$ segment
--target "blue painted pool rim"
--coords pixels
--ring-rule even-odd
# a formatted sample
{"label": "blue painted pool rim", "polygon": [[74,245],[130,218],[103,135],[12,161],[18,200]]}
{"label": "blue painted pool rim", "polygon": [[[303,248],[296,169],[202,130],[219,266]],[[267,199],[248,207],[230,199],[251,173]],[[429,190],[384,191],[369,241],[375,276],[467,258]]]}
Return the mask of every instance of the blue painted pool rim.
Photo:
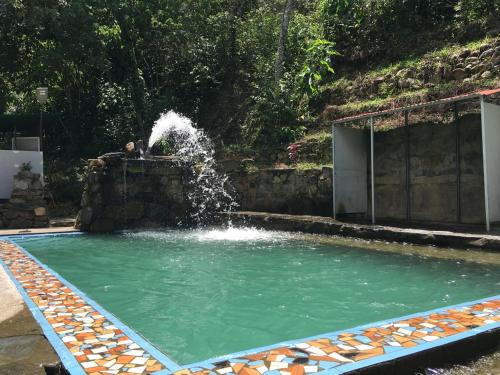
{"label": "blue painted pool rim", "polygon": [[[24,235],[8,236],[4,238],[14,244],[40,266],[52,274],[84,300],[97,311],[153,356],[168,369],[156,372],[155,375],[163,375],[181,369],[181,367],[158,349],[141,335],[128,326],[121,322],[116,316],[109,312],[83,292],[59,274],[33,256],[23,247],[15,241],[16,239],[31,238],[38,237],[36,238],[64,236],[86,235],[82,232],[75,232],[71,233],[58,233],[43,235],[39,234],[26,236]],[[34,303],[21,285],[4,262],[0,258],[0,263],[11,279],[20,293],[31,312],[49,341],[61,359],[62,364],[70,374],[81,375],[86,375],[86,373],[73,355],[58,336],[39,308]]]}
{"label": "blue painted pool rim", "polygon": [[[500,299],[500,294],[480,299],[412,314],[369,323],[355,327],[303,338],[289,340],[215,357],[184,365],[179,365],[158,349],[145,338],[123,323],[114,315],[109,312],[79,289],[56,272],[29,253],[26,249],[15,241],[28,238],[90,235],[83,232],[60,232],[62,233],[38,234],[21,234],[0,236],[0,240],[8,241],[14,244],[39,265],[55,276],[96,310],[120,329],[152,355],[156,357],[167,369],[155,372],[154,375],[165,375],[183,369],[192,368],[213,367],[214,363],[220,362],[285,346],[290,346],[307,341],[335,336],[345,332],[354,333],[359,333],[365,329],[378,325],[390,324],[399,321],[440,312],[450,309],[456,309],[485,302],[494,299]],[[337,368],[321,371],[322,374],[341,374],[372,366],[457,342],[484,333],[500,329],[500,322],[496,322],[447,337],[409,348],[402,348],[393,352],[352,363],[345,364]],[[41,327],[45,335],[61,359],[62,364],[71,375],[87,375],[73,355],[62,342],[40,310],[30,298],[4,262],[0,258],[0,263],[20,293],[35,319]]]}

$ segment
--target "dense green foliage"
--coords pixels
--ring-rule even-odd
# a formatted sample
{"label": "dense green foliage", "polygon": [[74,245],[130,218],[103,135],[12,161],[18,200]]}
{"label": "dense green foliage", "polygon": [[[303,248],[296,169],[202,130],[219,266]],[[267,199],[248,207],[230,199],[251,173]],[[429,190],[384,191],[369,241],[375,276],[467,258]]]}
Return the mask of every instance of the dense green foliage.
{"label": "dense green foliage", "polygon": [[422,30],[443,43],[474,33],[483,33],[499,16],[499,1],[492,0],[296,0],[287,37],[282,78],[278,86],[274,81],[274,64],[285,0],[8,0],[0,2],[0,112],[36,112],[38,108],[34,94],[36,86],[47,85],[51,91],[46,111],[57,114],[60,121],[46,129],[46,142],[54,155],[87,156],[120,148],[127,141],[146,137],[161,112],[173,109],[190,117],[222,144],[242,143],[253,146],[288,142],[297,137],[314,114],[314,103],[321,84],[334,78],[332,67],[340,74],[350,67],[381,57],[388,58],[417,51]]}

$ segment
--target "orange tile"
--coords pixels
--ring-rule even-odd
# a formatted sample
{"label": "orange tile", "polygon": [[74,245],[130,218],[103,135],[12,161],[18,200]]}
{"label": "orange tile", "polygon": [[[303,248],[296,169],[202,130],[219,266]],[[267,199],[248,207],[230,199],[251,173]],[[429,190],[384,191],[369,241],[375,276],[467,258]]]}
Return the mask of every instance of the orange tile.
{"label": "orange tile", "polygon": [[253,369],[248,367],[243,367],[239,373],[239,375],[261,375],[260,372],[255,369]]}
{"label": "orange tile", "polygon": [[126,364],[132,361],[135,357],[133,356],[122,355],[117,357],[117,363],[122,364]]}
{"label": "orange tile", "polygon": [[162,368],[163,368],[161,364],[154,364],[156,365],[148,366],[146,369],[147,372],[154,372],[162,370]]}
{"label": "orange tile", "polygon": [[244,363],[235,363],[232,367],[234,371],[234,372],[238,374],[245,365]]}
{"label": "orange tile", "polygon": [[287,369],[290,371],[291,375],[304,375],[305,371],[304,370],[304,366],[302,365],[295,365],[291,366]]}

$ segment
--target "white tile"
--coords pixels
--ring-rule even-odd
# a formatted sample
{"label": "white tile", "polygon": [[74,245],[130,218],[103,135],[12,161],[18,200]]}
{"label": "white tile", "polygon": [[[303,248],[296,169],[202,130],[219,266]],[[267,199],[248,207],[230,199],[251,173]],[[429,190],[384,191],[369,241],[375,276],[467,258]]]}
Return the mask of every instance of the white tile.
{"label": "white tile", "polygon": [[143,355],[144,351],[142,350],[127,350],[129,351],[122,353],[125,355],[127,355],[139,357]]}
{"label": "white tile", "polygon": [[407,336],[412,334],[412,331],[406,329],[400,328],[398,330],[399,334],[400,333]]}
{"label": "white tile", "polygon": [[225,374],[231,372],[232,372],[232,368],[230,367],[224,367],[226,368],[217,369],[216,371],[217,373],[223,375],[221,374]]}
{"label": "white tile", "polygon": [[114,333],[110,333],[108,334],[98,335],[97,337],[101,339],[105,339],[114,337]]}
{"label": "white tile", "polygon": [[131,362],[132,364],[143,365],[147,362],[149,358],[139,357],[135,357]]}
{"label": "white tile", "polygon": [[355,348],[361,351],[372,349],[373,349],[373,346],[368,345],[364,344],[360,344],[362,345],[356,345]]}
{"label": "white tile", "polygon": [[310,345],[306,343],[299,343],[295,345],[297,348],[304,349],[308,348]]}
{"label": "white tile", "polygon": [[102,359],[102,356],[98,354],[91,354],[87,355],[87,357],[88,359],[93,361],[97,359]]}
{"label": "white tile", "polygon": [[97,367],[97,364],[93,361],[89,361],[87,362],[82,362],[80,363],[83,368]]}
{"label": "white tile", "polygon": [[336,345],[340,348],[344,350],[352,350],[356,348],[353,347],[348,345],[342,344],[338,344],[340,345]]}
{"label": "white tile", "polygon": [[76,338],[77,337],[71,336],[64,336],[62,339],[62,341],[66,343],[69,342],[77,341]]}
{"label": "white tile", "polygon": [[421,338],[424,340],[430,342],[430,341],[434,341],[440,338],[438,336],[434,336],[428,335],[430,336],[425,336]]}
{"label": "white tile", "polygon": [[316,347],[312,346],[311,346],[305,350],[310,353],[315,354],[322,356],[320,355],[326,355],[326,353],[322,350]]}
{"label": "white tile", "polygon": [[329,356],[341,362],[353,362],[353,361],[337,353],[333,352],[329,355]]}
{"label": "white tile", "polygon": [[288,368],[288,363],[286,362],[271,362],[269,366],[269,371],[273,371],[274,370]]}
{"label": "white tile", "polygon": [[128,348],[133,349],[140,349],[140,346],[135,343],[132,344],[128,346],[130,347]]}
{"label": "white tile", "polygon": [[141,374],[145,371],[146,367],[147,366],[140,366],[142,367],[129,368],[128,372],[132,373]]}
{"label": "white tile", "polygon": [[100,353],[106,352],[109,350],[104,346],[103,346],[93,349],[90,350],[95,354]]}
{"label": "white tile", "polygon": [[256,368],[257,371],[262,374],[268,371],[268,370],[267,366],[263,365],[261,366]]}
{"label": "white tile", "polygon": [[307,373],[314,373],[318,372],[318,366],[304,366],[304,371]]}
{"label": "white tile", "polygon": [[111,368],[115,365],[116,361],[116,359],[113,359],[109,361],[105,363],[104,362],[104,367]]}
{"label": "white tile", "polygon": [[401,347],[401,344],[399,342],[393,341],[388,341],[387,344],[391,346]]}

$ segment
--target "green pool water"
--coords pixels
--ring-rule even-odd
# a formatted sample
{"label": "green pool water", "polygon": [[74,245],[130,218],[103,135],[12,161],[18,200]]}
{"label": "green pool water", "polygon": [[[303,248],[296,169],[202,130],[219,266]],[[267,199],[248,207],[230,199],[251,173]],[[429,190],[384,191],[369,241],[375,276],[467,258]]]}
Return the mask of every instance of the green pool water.
{"label": "green pool water", "polygon": [[342,245],[325,244],[296,235],[250,229],[231,229],[227,230],[175,230],[171,231],[33,238],[17,242],[38,258],[141,334],[177,362],[185,364],[215,356],[275,343],[283,340],[300,338],[477,299],[498,294],[500,289],[500,273],[498,267],[439,260],[359,249]]}

